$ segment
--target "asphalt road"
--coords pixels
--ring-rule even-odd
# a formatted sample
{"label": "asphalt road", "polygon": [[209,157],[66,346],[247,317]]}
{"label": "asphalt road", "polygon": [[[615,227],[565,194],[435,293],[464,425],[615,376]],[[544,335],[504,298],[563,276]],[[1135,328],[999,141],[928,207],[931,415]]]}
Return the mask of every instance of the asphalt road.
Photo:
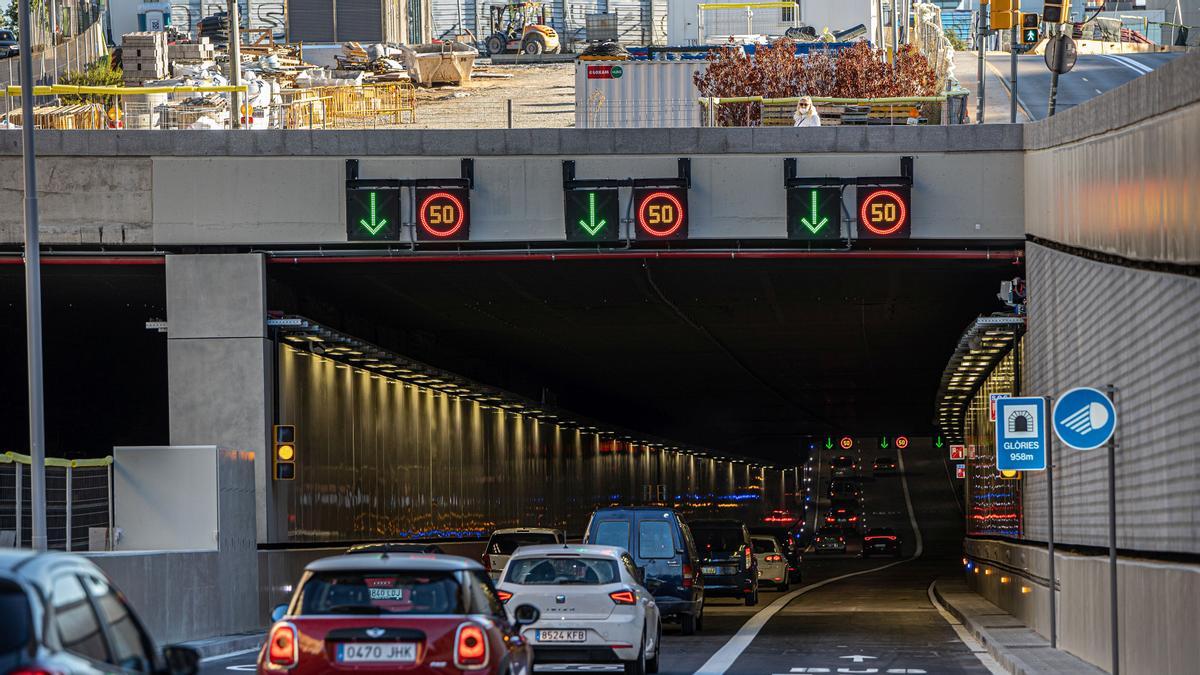
{"label": "asphalt road", "polygon": [[[1120,86],[1167,63],[1177,57],[1179,53],[1150,53],[1114,55],[1080,55],[1074,68],[1059,78],[1056,110],[1060,112]],[[1051,75],[1041,55],[1018,56],[1018,99],[1020,105],[1032,119],[1041,119],[1047,116]],[[1010,60],[1008,55],[988,54],[987,63],[992,73],[1002,79],[1006,87],[1010,86]],[[989,88],[987,98],[998,97],[1007,101],[1010,91],[1003,89],[996,91]]]}
{"label": "asphalt road", "polygon": [[[864,512],[867,526],[893,527],[903,538],[903,557],[896,559],[860,559],[854,547],[848,555],[807,555],[802,568],[804,579],[787,594],[762,591],[758,607],[746,607],[738,600],[715,599],[706,608],[704,633],[684,638],[673,624],[664,627],[662,673],[674,674],[694,673],[744,675],[807,673],[989,673],[978,657],[962,642],[929,601],[927,590],[933,579],[957,573],[961,551],[961,517],[941,453],[915,444],[904,453],[907,483],[920,534],[912,530],[900,476],[865,481]],[[253,671],[254,653],[205,662],[202,672],[210,674]],[[615,666],[537,666],[539,672],[608,672],[621,670]],[[870,450],[861,455],[867,466],[877,456],[895,452]],[[823,473],[818,479],[822,495],[827,489],[828,477]]]}

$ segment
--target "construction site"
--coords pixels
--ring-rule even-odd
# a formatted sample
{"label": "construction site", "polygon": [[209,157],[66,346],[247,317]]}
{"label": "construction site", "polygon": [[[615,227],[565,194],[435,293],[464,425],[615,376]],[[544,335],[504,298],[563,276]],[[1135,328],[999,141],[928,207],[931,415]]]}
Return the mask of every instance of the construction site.
{"label": "construction site", "polygon": [[[52,129],[170,129],[607,128],[730,126],[802,126],[798,105],[803,97],[819,124],[960,124],[971,120],[968,93],[954,55],[968,48],[1004,49],[1003,30],[971,34],[979,13],[972,14],[963,29],[962,11],[945,3],[863,0],[831,6],[807,0],[683,3],[652,0],[631,6],[529,2],[444,7],[436,0],[381,5],[358,17],[339,10],[337,22],[321,22],[297,2],[269,21],[258,4],[233,11],[239,30],[230,30],[233,3],[169,2],[112,5],[89,14],[91,23],[35,46],[35,126]],[[1120,19],[1096,16],[1058,28],[1075,34],[1083,48],[1137,52],[1187,49],[1188,27],[1158,11]],[[8,91],[0,123],[9,128],[22,126],[16,59],[8,59]],[[1046,26],[1010,46],[1022,53],[1041,54]]]}

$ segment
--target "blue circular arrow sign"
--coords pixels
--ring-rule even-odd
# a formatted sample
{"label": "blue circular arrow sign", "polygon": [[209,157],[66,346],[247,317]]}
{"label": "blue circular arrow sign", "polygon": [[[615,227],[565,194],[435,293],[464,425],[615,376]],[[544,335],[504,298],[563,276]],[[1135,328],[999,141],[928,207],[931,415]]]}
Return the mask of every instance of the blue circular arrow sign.
{"label": "blue circular arrow sign", "polygon": [[1059,397],[1055,404],[1052,417],[1055,431],[1059,439],[1069,447],[1080,450],[1092,450],[1104,445],[1115,432],[1117,417],[1114,404],[1102,391],[1088,387],[1073,388]]}

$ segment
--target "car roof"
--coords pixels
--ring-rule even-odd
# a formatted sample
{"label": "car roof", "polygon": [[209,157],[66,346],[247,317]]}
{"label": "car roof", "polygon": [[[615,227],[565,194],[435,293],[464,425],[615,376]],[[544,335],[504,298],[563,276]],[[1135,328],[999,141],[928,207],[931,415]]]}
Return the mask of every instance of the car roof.
{"label": "car roof", "polygon": [[650,512],[676,514],[675,509],[666,507],[640,506],[625,506],[621,507],[607,507],[595,509],[594,515],[625,512]]}
{"label": "car roof", "polygon": [[376,542],[374,543],[358,544],[347,549],[346,554],[383,553],[383,552],[394,553],[404,553],[413,552],[418,553],[425,552],[431,548],[441,548],[432,543],[408,542]]}
{"label": "car roof", "polygon": [[694,528],[698,525],[707,526],[744,527],[744,522],[734,519],[698,519],[696,520],[689,520],[689,525]]}
{"label": "car roof", "polygon": [[68,566],[92,572],[100,576],[106,575],[90,560],[80,555],[58,551],[47,551],[41,552],[25,549],[0,548],[0,576],[19,579],[38,587],[47,592],[52,579],[51,571],[62,566]]}
{"label": "car roof", "polygon": [[31,558],[37,555],[37,552],[27,549],[16,549],[4,548],[0,550],[0,571],[13,572],[20,565]]}
{"label": "car roof", "polygon": [[375,555],[359,553],[326,557],[308,564],[305,569],[314,572],[341,571],[465,571],[484,570],[483,566],[478,562],[459,556],[438,554],[401,553]]}
{"label": "car roof", "polygon": [[494,530],[492,536],[503,534],[541,533],[550,534],[558,535],[559,530],[551,528],[545,528],[536,527],[532,528],[506,528]]}
{"label": "car roof", "polygon": [[559,556],[563,557],[602,556],[616,560],[626,553],[625,548],[603,545],[577,544],[569,545],[545,545],[525,546],[518,548],[512,558]]}

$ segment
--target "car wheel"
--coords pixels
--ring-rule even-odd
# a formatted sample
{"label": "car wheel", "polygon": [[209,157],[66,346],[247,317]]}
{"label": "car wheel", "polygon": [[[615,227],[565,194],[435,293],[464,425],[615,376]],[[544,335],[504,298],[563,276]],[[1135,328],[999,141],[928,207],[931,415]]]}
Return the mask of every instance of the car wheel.
{"label": "car wheel", "polygon": [[681,615],[681,633],[686,636],[694,635],[698,628],[697,615],[688,613]]}
{"label": "car wheel", "polygon": [[645,652],[645,636],[644,636],[637,656],[635,660],[624,663],[624,672],[628,675],[645,675],[647,671],[646,657]]}
{"label": "car wheel", "polygon": [[656,636],[654,658],[646,660],[646,672],[653,674],[659,672],[659,668],[661,649],[661,639],[662,633],[660,624],[657,629]]}
{"label": "car wheel", "polygon": [[757,590],[745,595],[745,606],[754,606],[758,604],[758,594]]}
{"label": "car wheel", "polygon": [[695,621],[695,627],[698,632],[702,632],[704,629],[704,618],[703,607]]}
{"label": "car wheel", "polygon": [[787,593],[790,589],[790,582],[785,581],[778,585],[779,592]]}

